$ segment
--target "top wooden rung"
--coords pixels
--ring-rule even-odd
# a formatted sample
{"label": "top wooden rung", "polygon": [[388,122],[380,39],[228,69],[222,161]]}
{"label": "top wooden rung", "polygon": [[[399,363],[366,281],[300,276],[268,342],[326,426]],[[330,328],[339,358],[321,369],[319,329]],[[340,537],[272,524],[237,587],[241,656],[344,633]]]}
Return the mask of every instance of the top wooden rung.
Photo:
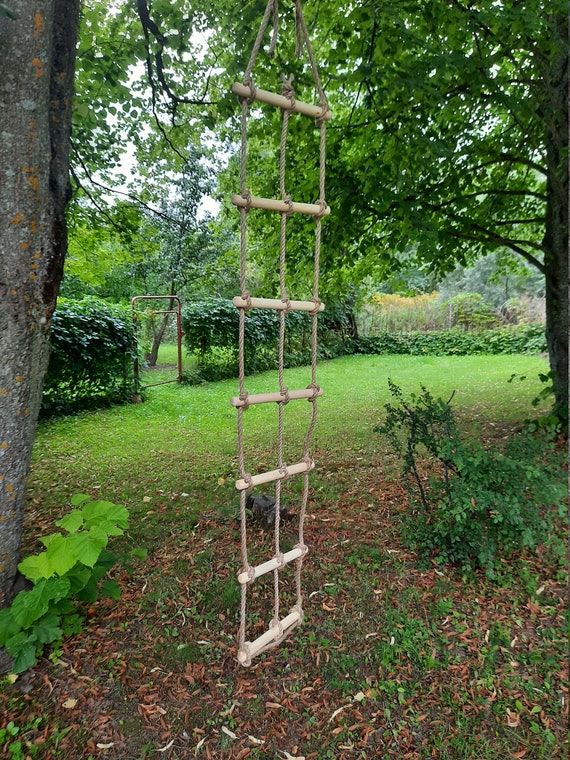
{"label": "top wooden rung", "polygon": [[[303,114],[318,119],[330,120],[332,116],[330,109],[323,111],[322,107],[295,100],[292,101],[285,96],[274,93],[258,88],[254,88],[253,93],[253,99],[279,108]],[[238,82],[232,85],[232,91],[241,98],[251,98],[252,92],[248,86]]]}

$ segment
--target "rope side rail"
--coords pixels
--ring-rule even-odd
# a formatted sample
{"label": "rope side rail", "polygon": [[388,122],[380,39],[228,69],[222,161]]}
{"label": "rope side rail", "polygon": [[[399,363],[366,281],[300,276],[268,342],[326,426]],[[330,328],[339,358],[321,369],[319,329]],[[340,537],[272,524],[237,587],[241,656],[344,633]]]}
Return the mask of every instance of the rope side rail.
{"label": "rope side rail", "polygon": [[244,491],[256,486],[285,479],[286,477],[311,471],[316,466],[313,460],[309,462],[304,461],[278,469],[238,479],[235,484],[236,489],[240,491]]}
{"label": "rope side rail", "polygon": [[238,308],[243,309],[257,308],[258,309],[269,309],[291,311],[316,312],[321,312],[325,309],[325,305],[321,302],[316,304],[314,300],[307,301],[274,299],[254,297],[245,298],[237,296],[232,299],[233,304]]}
{"label": "rope side rail", "polygon": [[302,621],[303,615],[301,610],[293,608],[286,617],[280,620],[278,625],[270,625],[269,629],[252,642],[245,642],[244,647],[239,649],[237,657],[238,661],[244,665],[250,664],[251,659],[268,647],[271,643],[278,643],[288,635],[294,627]]}
{"label": "rope side rail", "polygon": [[290,400],[308,399],[309,401],[324,394],[321,388],[316,389],[310,388],[295,390],[289,390],[285,393],[278,392],[254,394],[249,394],[244,398],[237,396],[231,398],[231,405],[236,408],[265,403],[285,403]]}
{"label": "rope side rail", "polygon": [[321,107],[291,99],[285,96],[244,84],[236,81],[232,86],[232,92],[240,97],[252,102],[253,100],[277,107],[287,111],[294,112],[313,117],[318,120],[324,119],[329,121],[332,117],[331,110]]}
{"label": "rope side rail", "polygon": [[314,204],[274,199],[269,199],[253,196],[236,195],[232,196],[231,203],[239,208],[249,209],[253,208],[272,211],[276,211],[282,213],[296,213],[310,215],[317,217],[328,216],[330,213],[330,207],[325,204]]}

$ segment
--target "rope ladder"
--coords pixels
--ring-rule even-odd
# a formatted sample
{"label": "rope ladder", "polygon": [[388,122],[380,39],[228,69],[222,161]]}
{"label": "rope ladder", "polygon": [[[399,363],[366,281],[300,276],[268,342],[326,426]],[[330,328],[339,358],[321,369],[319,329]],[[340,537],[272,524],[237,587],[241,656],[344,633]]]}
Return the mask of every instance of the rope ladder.
{"label": "rope ladder", "polygon": [[[322,221],[330,212],[325,200],[325,160],[326,124],[331,115],[320,81],[301,7],[301,0],[293,0],[296,16],[297,56],[303,45],[307,51],[319,100],[317,106],[296,100],[291,77],[284,81],[281,95],[255,88],[252,77],[253,67],[269,22],[273,15],[273,33],[268,53],[272,56],[276,44],[278,21],[277,0],[268,0],[264,14],[243,80],[231,86],[241,105],[241,137],[240,192],[231,198],[240,215],[240,295],[232,300],[239,312],[239,395],[231,399],[232,406],[236,408],[239,470],[236,488],[240,494],[241,567],[237,577],[241,587],[241,609],[237,659],[244,666],[249,666],[255,656],[277,645],[303,621],[301,574],[303,561],[308,549],[304,541],[304,528],[309,492],[309,475],[314,466],[310,451],[313,432],[317,417],[317,398],[322,395],[316,376],[317,342],[317,315],[325,308],[319,297],[319,267]],[[251,196],[247,184],[247,145],[249,108],[254,103],[262,103],[280,109],[282,114],[279,168],[279,199],[270,199]],[[254,297],[248,292],[246,279],[247,257],[247,215],[257,208],[280,214],[279,271],[279,298]],[[277,312],[279,319],[278,370],[278,389],[271,393],[247,394],[245,378],[245,332],[246,312],[252,309],[271,309]],[[313,204],[294,201],[286,190],[287,141],[289,121],[292,114],[313,117],[320,132],[319,147],[318,199]],[[293,214],[311,215],[315,222],[312,298],[304,301],[290,299],[286,287],[287,220]],[[247,470],[244,431],[244,416],[250,406],[277,403],[278,419],[277,460],[275,469],[251,475]],[[247,537],[247,498],[253,488],[268,483],[275,483],[274,555],[255,567],[249,564]],[[305,312],[311,320],[311,382],[306,388],[289,390],[284,383],[284,358],[286,315],[292,311]],[[247,640],[247,605],[248,589],[256,578],[273,572],[273,617],[266,631],[252,641]],[[310,421],[305,435],[303,453],[297,462],[288,465],[284,460],[284,433],[283,414],[285,405],[296,400],[307,400],[312,406]],[[298,475],[304,479],[298,521],[297,543],[288,551],[282,553],[280,534],[282,482],[287,478]],[[295,562],[295,603],[283,617],[280,607],[280,572],[287,564]]]}

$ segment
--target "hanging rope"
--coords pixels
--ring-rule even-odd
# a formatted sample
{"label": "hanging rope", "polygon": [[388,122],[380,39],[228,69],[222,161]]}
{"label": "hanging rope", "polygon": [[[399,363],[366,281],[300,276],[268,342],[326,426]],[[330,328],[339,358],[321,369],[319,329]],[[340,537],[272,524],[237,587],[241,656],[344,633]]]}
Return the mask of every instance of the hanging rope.
{"label": "hanging rope", "polygon": [[[241,610],[238,640],[238,661],[246,666],[251,664],[252,657],[280,643],[303,619],[301,577],[303,559],[308,550],[304,542],[304,527],[309,494],[309,474],[315,465],[310,454],[312,437],[317,417],[317,399],[322,393],[316,378],[317,340],[317,315],[324,307],[319,298],[319,269],[321,242],[322,218],[330,212],[325,200],[325,149],[326,121],[331,118],[327,102],[322,89],[302,12],[300,0],[295,0],[296,53],[300,55],[304,45],[307,50],[319,99],[318,107],[299,102],[295,98],[292,76],[283,79],[282,95],[256,89],[252,79],[252,72],[266,30],[273,15],[273,31],[268,53],[272,57],[277,42],[279,15],[277,0],[269,0],[252,51],[243,81],[232,86],[241,101],[241,134],[240,195],[232,198],[240,213],[240,282],[241,296],[233,299],[239,310],[239,396],[233,398],[232,403],[237,409],[239,480],[235,483],[240,492],[241,568],[238,579],[241,584]],[[279,107],[282,112],[279,169],[279,201],[252,197],[247,187],[247,128],[249,107],[255,100]],[[247,288],[247,216],[254,207],[278,211],[280,215],[279,258],[279,299],[253,298]],[[252,308],[273,308],[279,312],[278,391],[266,394],[248,395],[245,382],[245,331],[246,311]],[[288,121],[293,113],[307,114],[314,117],[320,130],[319,167],[319,197],[314,204],[293,202],[286,185]],[[286,285],[287,222],[292,213],[311,214],[316,221],[312,296],[309,301],[290,300]],[[244,414],[252,404],[276,402],[278,406],[277,468],[269,472],[252,475],[247,472],[245,461]],[[249,565],[247,531],[247,498],[254,486],[275,481],[274,556],[255,568]],[[307,389],[289,391],[284,381],[286,317],[291,309],[308,313],[311,319],[311,381]],[[273,617],[266,632],[252,642],[246,641],[247,615],[247,588],[256,578],[272,570],[274,580]],[[299,462],[288,465],[284,459],[284,407],[293,399],[307,399],[312,405],[311,419],[305,436],[303,454]],[[299,516],[298,539],[292,550],[282,554],[280,533],[282,480],[301,473],[304,479]],[[291,561],[296,562],[295,581],[295,603],[283,619],[280,612],[280,570]]]}

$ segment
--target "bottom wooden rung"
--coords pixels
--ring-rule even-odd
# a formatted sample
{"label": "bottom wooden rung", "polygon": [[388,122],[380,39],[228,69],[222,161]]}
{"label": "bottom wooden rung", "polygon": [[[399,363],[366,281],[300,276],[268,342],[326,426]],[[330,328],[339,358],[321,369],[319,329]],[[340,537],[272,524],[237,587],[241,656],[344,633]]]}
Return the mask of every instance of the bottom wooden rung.
{"label": "bottom wooden rung", "polygon": [[280,621],[282,634],[280,636],[280,628],[276,625],[270,628],[256,639],[252,642],[245,642],[244,648],[238,651],[237,659],[243,665],[249,665],[252,658],[264,651],[270,645],[277,639],[283,639],[302,619],[302,612],[299,608],[290,610],[289,614]]}

